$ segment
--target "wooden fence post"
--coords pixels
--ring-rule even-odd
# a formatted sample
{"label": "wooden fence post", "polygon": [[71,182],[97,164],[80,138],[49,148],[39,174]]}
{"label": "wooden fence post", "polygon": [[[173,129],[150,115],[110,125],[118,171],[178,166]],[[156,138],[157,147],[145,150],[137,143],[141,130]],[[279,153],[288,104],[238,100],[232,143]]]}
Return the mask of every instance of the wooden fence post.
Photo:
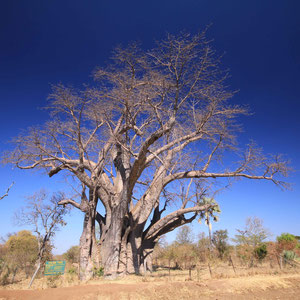
{"label": "wooden fence post", "polygon": [[213,278],[212,272],[210,264],[210,262],[208,262],[208,266],[211,278]]}
{"label": "wooden fence post", "polygon": [[229,259],[229,260],[233,268],[235,274],[236,276],[236,271],[232,258],[230,254]]}

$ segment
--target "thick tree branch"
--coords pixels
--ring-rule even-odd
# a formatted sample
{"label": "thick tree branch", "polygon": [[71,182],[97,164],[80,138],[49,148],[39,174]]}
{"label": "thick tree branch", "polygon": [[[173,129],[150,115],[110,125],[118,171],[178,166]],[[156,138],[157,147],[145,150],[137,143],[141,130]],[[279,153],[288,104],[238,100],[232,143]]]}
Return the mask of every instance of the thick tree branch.
{"label": "thick tree branch", "polygon": [[175,212],[171,213],[163,218],[161,219],[152,226],[145,237],[147,239],[151,238],[152,237],[165,226],[175,219],[187,213],[204,211],[214,206],[215,205],[207,204],[206,205],[198,206],[176,210]]}
{"label": "thick tree branch", "polygon": [[171,116],[167,123],[161,128],[149,136],[145,141],[142,146],[137,158],[134,163],[132,167],[129,180],[130,184],[130,189],[132,190],[134,186],[134,185],[145,168],[146,166],[146,157],[149,147],[156,141],[170,131],[175,121],[175,116]]}
{"label": "thick tree branch", "polygon": [[250,179],[265,180],[269,180],[273,182],[278,185],[282,185],[285,183],[284,182],[274,179],[273,175],[269,176],[263,175],[254,175],[235,172],[215,173],[210,173],[204,172],[201,170],[197,170],[199,171],[192,171],[180,172],[173,174],[170,175],[164,178],[164,186],[165,186],[171,182],[177,180],[177,179],[190,178],[230,178],[234,177],[237,178],[242,177]]}
{"label": "thick tree branch", "polygon": [[183,225],[190,223],[195,220],[196,216],[197,218],[197,213],[195,213],[192,217],[188,218],[185,218],[184,215],[182,215],[177,218],[176,218],[168,223],[158,231],[157,232],[155,235],[151,236],[151,238],[149,239],[156,241],[163,235],[168,233]]}

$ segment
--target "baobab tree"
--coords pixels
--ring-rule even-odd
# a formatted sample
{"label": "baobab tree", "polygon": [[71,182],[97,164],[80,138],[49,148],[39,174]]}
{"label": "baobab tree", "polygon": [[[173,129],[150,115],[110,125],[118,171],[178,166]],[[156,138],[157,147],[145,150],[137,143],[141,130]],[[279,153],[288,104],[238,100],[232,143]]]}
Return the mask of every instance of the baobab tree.
{"label": "baobab tree", "polygon": [[[114,50],[111,64],[106,67],[96,69],[93,73],[95,85],[80,90],[60,84],[54,86],[49,98],[50,119],[44,126],[30,129],[15,139],[16,149],[6,155],[6,161],[14,164],[21,169],[45,169],[50,177],[65,171],[77,178],[82,187],[81,200],[65,199],[58,202],[63,205],[73,205],[85,214],[82,235],[80,239],[80,255],[81,279],[89,279],[92,273],[93,263],[97,263],[98,257],[95,235],[95,221],[99,222],[100,234],[99,246],[101,263],[106,276],[115,276],[126,273],[138,273],[146,267],[151,268],[151,253],[160,236],[195,219],[202,212],[209,212],[214,209],[214,204],[202,202],[203,196],[209,196],[209,186],[220,178],[241,178],[270,180],[279,186],[283,184],[276,175],[286,175],[286,162],[279,156],[267,158],[251,144],[231,167],[221,166],[219,158],[227,151],[236,152],[235,132],[239,129],[235,121],[237,115],[247,113],[245,108],[227,103],[234,93],[224,85],[228,74],[220,68],[220,61],[203,32],[193,36],[183,33],[177,36],[169,35],[151,50],[143,51],[135,44]],[[185,197],[176,197],[176,188],[185,184],[189,194]]]}

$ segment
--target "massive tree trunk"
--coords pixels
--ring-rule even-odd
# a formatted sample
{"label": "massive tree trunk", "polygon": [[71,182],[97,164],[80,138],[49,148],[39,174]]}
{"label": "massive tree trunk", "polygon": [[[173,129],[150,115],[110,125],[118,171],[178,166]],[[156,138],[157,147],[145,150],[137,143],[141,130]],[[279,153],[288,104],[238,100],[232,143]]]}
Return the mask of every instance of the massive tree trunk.
{"label": "massive tree trunk", "polygon": [[144,274],[148,271],[152,272],[152,254],[156,243],[152,240],[143,240],[142,236],[137,236],[132,232],[128,241],[126,249],[126,269],[122,268],[123,267],[119,268],[119,274]]}
{"label": "massive tree trunk", "polygon": [[[128,215],[123,218],[113,218],[110,225],[102,235],[100,241],[100,246],[101,262],[104,269],[104,276],[107,278],[114,278],[121,275],[132,274],[142,274],[148,271],[152,271],[152,257],[151,255],[154,249],[156,242],[152,239],[144,239],[143,225],[134,226],[133,224],[129,225]],[[119,214],[119,217],[122,213],[122,207],[117,207],[119,208],[112,211],[116,214],[115,215]]]}
{"label": "massive tree trunk", "polygon": [[107,223],[103,226],[102,226],[100,242],[100,250],[102,266],[104,267],[104,275],[107,277],[114,278],[121,272],[126,270],[121,271],[122,266],[121,255],[121,251],[123,255],[123,268],[124,270],[125,258],[125,251],[124,247],[126,244],[126,237],[123,235],[127,235],[128,229],[127,225],[128,221],[128,216],[126,216],[128,209],[127,189],[124,189],[121,193],[116,196],[113,202],[115,206],[110,209],[110,218],[105,218]]}
{"label": "massive tree trunk", "polygon": [[140,233],[139,235],[137,230],[134,230],[130,232],[128,241],[127,246],[127,270],[126,270],[128,274],[139,274],[140,265],[141,261],[141,249],[142,237]]}
{"label": "massive tree trunk", "polygon": [[121,230],[122,226],[120,218],[113,218],[111,223],[105,234],[105,238],[103,240],[100,247],[100,251],[102,264],[104,268],[104,276],[114,278],[117,276],[119,263],[121,244]]}
{"label": "massive tree trunk", "polygon": [[[129,234],[125,234],[122,238],[118,254],[118,259],[117,268],[116,275],[137,274],[143,274],[148,271],[152,272],[152,254],[154,247],[156,243],[153,241],[148,241],[150,240],[143,241],[142,235],[137,235],[136,231],[132,230]],[[112,274],[115,270],[115,266],[113,267],[109,264],[104,265],[105,273],[106,277],[113,277]],[[106,251],[102,246],[101,248],[101,252]],[[109,251],[105,253],[109,255]]]}
{"label": "massive tree trunk", "polygon": [[95,237],[95,211],[91,210],[85,213],[84,221],[83,230],[82,234],[80,238],[80,280],[84,280],[83,281],[91,279],[93,275],[93,268],[99,265],[98,251],[96,242]]}
{"label": "massive tree trunk", "polygon": [[152,264],[152,260],[154,248],[157,242],[158,241],[150,240],[144,240],[142,244],[141,251],[141,257],[140,272],[143,273],[147,273],[148,271],[152,272],[153,270]]}

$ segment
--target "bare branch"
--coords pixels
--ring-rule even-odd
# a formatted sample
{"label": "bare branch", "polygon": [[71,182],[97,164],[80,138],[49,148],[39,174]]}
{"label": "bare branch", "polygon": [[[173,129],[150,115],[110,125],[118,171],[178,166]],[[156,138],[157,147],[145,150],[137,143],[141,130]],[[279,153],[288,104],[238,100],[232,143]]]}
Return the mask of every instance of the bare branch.
{"label": "bare branch", "polygon": [[14,182],[12,182],[12,183],[8,188],[5,194],[1,196],[0,195],[0,200],[1,200],[6,197],[7,197],[10,190],[14,184]]}
{"label": "bare branch", "polygon": [[181,172],[167,176],[164,180],[164,186],[177,179],[190,178],[221,178],[221,177],[225,178],[236,177],[234,178],[242,177],[250,179],[264,180],[268,180],[272,181],[276,184],[281,184],[281,181],[276,180],[272,177],[274,176],[254,175],[234,172],[216,173],[210,173],[204,172],[202,170],[198,171],[193,171]]}

